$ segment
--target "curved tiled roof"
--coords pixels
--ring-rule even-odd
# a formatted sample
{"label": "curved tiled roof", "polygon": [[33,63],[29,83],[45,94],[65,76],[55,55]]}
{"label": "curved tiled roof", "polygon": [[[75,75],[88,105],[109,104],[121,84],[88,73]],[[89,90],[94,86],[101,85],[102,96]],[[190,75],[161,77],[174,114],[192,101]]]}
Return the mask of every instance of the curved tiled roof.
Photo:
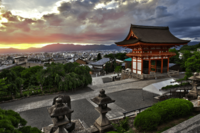
{"label": "curved tiled roof", "polygon": [[110,58],[102,58],[102,59],[96,62],[90,63],[91,65],[95,65],[99,66],[103,65],[109,61],[110,61]]}
{"label": "curved tiled roof", "polygon": [[138,39],[134,38],[128,40],[124,39],[126,40],[120,42],[116,42],[117,45],[132,44],[136,43],[136,42],[153,43],[160,43],[171,44],[169,43],[178,44],[182,44],[190,42],[190,40],[182,40],[176,37],[169,31],[169,27],[150,26],[135,25],[131,25],[130,31],[132,30],[134,34]]}

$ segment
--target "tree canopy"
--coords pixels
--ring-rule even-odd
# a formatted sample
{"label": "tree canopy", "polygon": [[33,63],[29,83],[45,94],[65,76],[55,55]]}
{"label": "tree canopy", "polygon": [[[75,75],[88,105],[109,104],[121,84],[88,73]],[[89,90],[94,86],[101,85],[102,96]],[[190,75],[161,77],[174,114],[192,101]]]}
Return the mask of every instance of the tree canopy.
{"label": "tree canopy", "polygon": [[112,59],[117,58],[115,59],[123,60],[127,58],[126,54],[128,53],[118,53],[116,54],[108,54],[104,56],[104,57]]}
{"label": "tree canopy", "polygon": [[186,71],[186,76],[183,78],[186,79],[190,77],[193,76],[193,72],[200,72],[200,52],[194,52],[194,55],[189,57],[186,61],[185,63]]}
{"label": "tree canopy", "polygon": [[172,57],[170,57],[170,63],[175,63],[180,62],[179,53],[178,54],[179,51],[174,48],[175,49],[169,49],[169,53],[170,52],[176,53],[176,55]]}
{"label": "tree canopy", "polygon": [[30,126],[25,126],[27,123],[27,121],[20,116],[19,113],[16,112],[12,110],[4,110],[0,108],[0,133],[43,133],[40,130],[34,127],[33,128]]}
{"label": "tree canopy", "polygon": [[188,46],[190,45],[182,45],[184,46],[180,48],[180,52],[182,52],[186,50],[186,51],[190,50],[188,51],[196,51],[198,47],[199,49],[200,47],[200,43],[197,43],[199,44]]}

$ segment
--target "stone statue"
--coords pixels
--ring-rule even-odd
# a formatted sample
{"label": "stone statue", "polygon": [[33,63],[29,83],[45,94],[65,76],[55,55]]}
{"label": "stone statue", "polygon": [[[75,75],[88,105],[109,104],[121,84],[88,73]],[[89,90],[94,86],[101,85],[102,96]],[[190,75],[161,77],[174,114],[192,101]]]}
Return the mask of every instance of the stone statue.
{"label": "stone statue", "polygon": [[[56,100],[57,98],[61,98],[62,99],[62,103],[68,104],[67,105],[71,110],[71,101],[70,96],[66,95],[59,95],[57,96],[53,99],[53,101],[52,105],[55,105],[56,104]],[[69,114],[65,116],[69,119],[69,123],[71,123],[71,114]]]}

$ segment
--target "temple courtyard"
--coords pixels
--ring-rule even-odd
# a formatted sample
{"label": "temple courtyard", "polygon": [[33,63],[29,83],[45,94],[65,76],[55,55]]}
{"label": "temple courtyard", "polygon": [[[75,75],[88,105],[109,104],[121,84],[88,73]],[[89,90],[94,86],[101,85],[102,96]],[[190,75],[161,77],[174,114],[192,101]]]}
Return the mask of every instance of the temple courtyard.
{"label": "temple courtyard", "polygon": [[[129,111],[140,108],[150,106],[157,102],[154,97],[159,95],[148,92],[142,90],[142,88],[153,83],[158,83],[156,82],[164,81],[170,79],[170,78],[154,79],[146,80],[132,79],[128,79],[112,82],[101,84],[92,85],[88,85],[86,88],[82,88],[78,90],[65,93],[71,97],[71,107],[74,112],[72,115],[72,120],[79,119],[81,120],[86,128],[91,126],[94,122],[99,116],[99,113],[95,109],[96,105],[90,100],[98,95],[100,90],[103,89],[105,90],[105,94],[109,96],[112,99],[116,101],[107,106],[112,109],[107,114],[108,119],[112,119],[123,116],[123,112]],[[15,111],[20,113],[21,117],[28,121],[27,125],[28,125],[42,129],[42,127],[45,127],[52,123],[51,119],[47,110],[47,106],[48,107],[52,106],[53,98],[59,94],[53,94],[51,95],[39,96],[31,97],[23,99],[5,103],[0,103],[0,107],[3,109],[11,109]],[[177,79],[185,77],[183,75],[173,77],[171,78]]]}

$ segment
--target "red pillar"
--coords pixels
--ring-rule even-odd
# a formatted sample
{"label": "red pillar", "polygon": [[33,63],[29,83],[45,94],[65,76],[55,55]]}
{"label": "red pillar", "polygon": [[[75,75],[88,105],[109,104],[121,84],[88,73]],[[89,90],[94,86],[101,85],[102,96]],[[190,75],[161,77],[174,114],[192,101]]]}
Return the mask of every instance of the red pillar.
{"label": "red pillar", "polygon": [[163,73],[163,57],[160,58],[162,58],[161,61],[161,73]]}
{"label": "red pillar", "polygon": [[151,67],[151,59],[150,58],[152,57],[149,57],[149,73],[150,75]]}
{"label": "red pillar", "polygon": [[131,72],[133,72],[133,57],[130,58],[132,58],[131,63]]}
{"label": "red pillar", "polygon": [[169,56],[168,58],[168,62],[167,73],[169,70]]}
{"label": "red pillar", "polygon": [[136,74],[137,72],[137,56],[136,58]]}
{"label": "red pillar", "polygon": [[141,68],[142,66],[141,70],[141,74],[143,74],[143,58],[141,58]]}

